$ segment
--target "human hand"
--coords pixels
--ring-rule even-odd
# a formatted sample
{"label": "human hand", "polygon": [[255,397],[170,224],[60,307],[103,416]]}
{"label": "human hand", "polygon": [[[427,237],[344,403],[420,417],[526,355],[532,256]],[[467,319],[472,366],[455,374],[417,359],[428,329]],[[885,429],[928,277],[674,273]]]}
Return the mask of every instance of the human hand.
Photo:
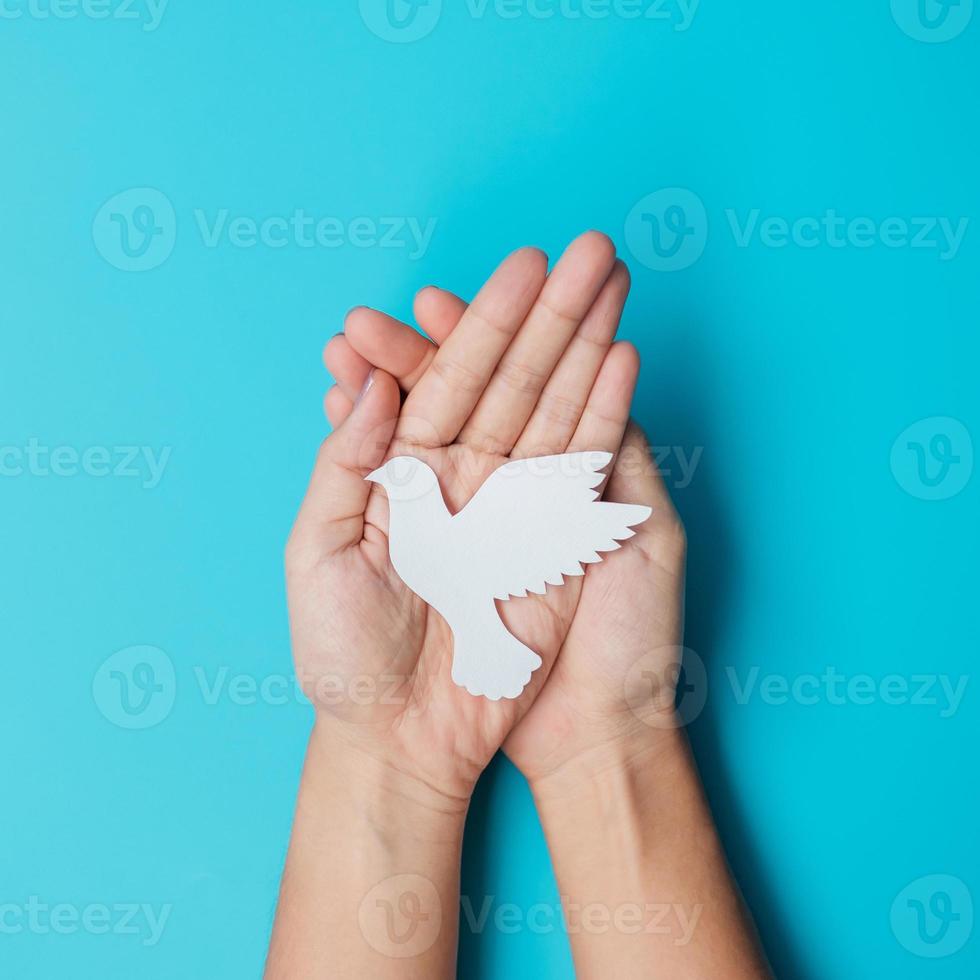
{"label": "human hand", "polygon": [[[724,857],[686,740],[678,734],[674,705],[683,609],[684,533],[651,459],[646,438],[627,418],[639,367],[634,350],[613,340],[630,282],[607,239],[590,232],[572,244],[545,283],[545,257],[529,249],[511,255],[468,309],[461,299],[430,287],[416,298],[416,316],[434,342],[375,310],[357,309],[324,354],[337,383],[324,404],[336,433],[327,440],[289,548],[291,614],[298,668],[309,676],[398,675],[403,697],[384,702],[346,697],[322,700],[304,775],[270,959],[271,975],[293,976],[298,962],[348,963],[358,976],[452,976],[463,815],[475,778],[501,743],[532,785],[562,896],[578,976],[656,975],[764,980],[770,974]],[[441,618],[404,587],[387,561],[387,499],[360,479],[385,458],[404,452],[430,463],[451,509],[458,510],[503,460],[575,450],[617,451],[605,498],[652,507],[652,516],[622,548],[545,595],[505,601],[499,610],[509,629],[544,659],[520,698],[495,702],[472,696],[450,681],[453,638]],[[359,894],[370,896],[413,898],[418,921],[432,924],[411,961],[401,939],[361,918],[358,935],[343,902],[322,917],[324,896]],[[575,923],[584,910],[601,913],[609,928],[581,929]],[[361,842],[351,849],[333,846],[340,840]],[[664,908],[677,919],[663,926]],[[407,396],[397,421],[400,390]]]}
{"label": "human hand", "polygon": [[[472,696],[451,681],[452,636],[444,621],[402,583],[387,557],[387,497],[362,478],[386,458],[405,453],[422,459],[435,470],[450,509],[459,510],[492,472],[507,459],[580,449],[616,451],[622,440],[639,363],[630,345],[611,343],[629,279],[607,238],[591,232],[573,243],[546,281],[546,258],[534,249],[521,249],[503,263],[420,373],[409,378],[398,358],[423,337],[400,333],[384,349],[396,359],[364,371],[340,412],[331,411],[336,430],[322,446],[308,493],[287,548],[287,575],[296,668],[318,711],[318,726],[343,748],[356,750],[407,774],[450,805],[464,807],[476,779],[541,688],[572,623],[582,582],[577,579],[547,593],[501,604],[507,627],[544,659],[522,698],[495,702]],[[410,390],[400,411],[397,377]],[[558,712],[542,716],[546,730]],[[519,738],[528,745],[538,737],[530,733]]]}
{"label": "human hand", "polygon": [[[625,265],[613,262],[609,241],[591,232],[574,242],[553,273],[542,301],[553,304],[570,302],[558,296],[578,294],[576,315],[551,318],[550,333],[532,316],[517,333],[479,404],[459,433],[459,444],[449,455],[468,464],[463,474],[478,478],[442,484],[452,507],[457,510],[502,459],[589,449],[620,450],[604,495],[607,499],[652,505],[654,514],[621,549],[544,596],[508,600],[501,609],[509,629],[543,655],[545,662],[518,703],[504,702],[506,716],[493,732],[501,737],[514,725],[503,747],[540,792],[548,781],[560,781],[569,768],[599,769],[623,764],[657,747],[650,733],[674,727],[673,701],[682,626],[684,553],[684,532],[654,466],[642,431],[626,422],[637,374],[636,355],[628,345],[612,343],[630,284]],[[382,313],[360,307],[349,314],[344,331],[327,345],[324,358],[338,385],[327,393],[325,408],[333,425],[342,425],[351,413],[353,396],[374,368],[388,371],[408,394],[406,412],[426,379],[444,372],[437,358],[439,344],[453,349],[455,357],[475,356],[463,346],[475,343],[476,333],[454,332],[467,315],[464,301],[431,286],[416,297],[416,317],[434,343]],[[450,658],[451,640],[441,646],[444,665]]]}

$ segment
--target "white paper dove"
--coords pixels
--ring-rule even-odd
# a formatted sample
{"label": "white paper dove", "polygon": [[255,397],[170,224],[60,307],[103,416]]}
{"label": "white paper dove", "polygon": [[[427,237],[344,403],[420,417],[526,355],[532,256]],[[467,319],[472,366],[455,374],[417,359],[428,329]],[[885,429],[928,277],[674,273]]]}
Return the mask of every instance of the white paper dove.
{"label": "white paper dove", "polygon": [[494,600],[546,592],[546,584],[563,585],[563,577],[584,575],[583,565],[601,561],[600,553],[617,549],[620,541],[633,536],[632,527],[645,521],[652,513],[650,507],[601,501],[595,488],[601,483],[612,454],[601,452],[582,452],[510,461],[493,472],[463,509],[454,515],[447,510],[435,472],[422,461],[407,455],[393,458],[365,478],[384,487],[390,504],[389,551],[393,567],[408,587],[443,616],[455,636],[451,679],[470,693],[493,700],[519,697],[542,658],[509,633],[500,618]]}

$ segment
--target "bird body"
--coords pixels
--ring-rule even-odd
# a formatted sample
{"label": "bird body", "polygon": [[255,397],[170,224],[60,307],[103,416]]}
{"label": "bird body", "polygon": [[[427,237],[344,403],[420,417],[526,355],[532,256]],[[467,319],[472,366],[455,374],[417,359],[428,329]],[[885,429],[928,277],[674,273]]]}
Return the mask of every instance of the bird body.
{"label": "bird body", "polygon": [[648,519],[650,507],[599,501],[595,487],[605,478],[601,470],[612,460],[609,453],[585,452],[511,461],[496,469],[461,511],[451,515],[443,499],[437,477],[427,464],[410,456],[394,457],[366,478],[384,486],[389,500],[389,552],[393,567],[408,587],[443,616],[454,635],[452,679],[472,694],[493,699],[518,697],[542,659],[504,628],[494,600],[546,592],[546,585],[562,585],[565,577],[585,574],[583,565],[600,561],[600,553],[619,548],[618,542],[635,534],[630,528]]}

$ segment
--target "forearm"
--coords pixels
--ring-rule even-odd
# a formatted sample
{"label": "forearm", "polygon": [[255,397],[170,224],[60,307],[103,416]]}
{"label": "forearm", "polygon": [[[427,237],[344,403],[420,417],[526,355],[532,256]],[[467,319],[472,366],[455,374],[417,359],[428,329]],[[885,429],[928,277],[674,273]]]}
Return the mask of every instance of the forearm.
{"label": "forearm", "polygon": [[616,976],[663,978],[677,980],[762,980],[770,975],[725,860],[683,731],[654,731],[627,747],[606,747],[585,758],[576,759],[532,787],[555,866],[578,976],[584,980]]}
{"label": "forearm", "polygon": [[460,856],[465,812],[415,780],[366,755],[342,747],[319,723],[310,738],[266,971],[267,978],[400,978],[436,980],[455,976]]}

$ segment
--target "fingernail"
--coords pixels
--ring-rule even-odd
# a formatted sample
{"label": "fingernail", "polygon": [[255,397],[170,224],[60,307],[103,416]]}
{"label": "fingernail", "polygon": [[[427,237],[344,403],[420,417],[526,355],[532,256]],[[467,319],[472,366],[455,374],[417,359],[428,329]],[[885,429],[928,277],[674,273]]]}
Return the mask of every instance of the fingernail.
{"label": "fingernail", "polygon": [[355,404],[357,404],[361,402],[374,383],[374,370],[372,369],[369,373],[357,397]]}

